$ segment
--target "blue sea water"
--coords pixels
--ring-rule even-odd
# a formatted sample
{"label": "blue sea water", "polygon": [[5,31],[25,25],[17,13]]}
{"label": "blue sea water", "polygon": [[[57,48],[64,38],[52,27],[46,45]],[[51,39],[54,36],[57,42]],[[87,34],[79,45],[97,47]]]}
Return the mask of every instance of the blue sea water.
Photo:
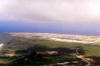
{"label": "blue sea water", "polygon": [[92,22],[88,23],[87,22],[85,23],[79,23],[75,22],[71,23],[61,22],[0,22],[0,32],[28,32],[43,33],[58,33],[69,34],[73,34],[88,35],[93,35],[100,36],[100,23],[99,22],[95,22],[91,23]]}

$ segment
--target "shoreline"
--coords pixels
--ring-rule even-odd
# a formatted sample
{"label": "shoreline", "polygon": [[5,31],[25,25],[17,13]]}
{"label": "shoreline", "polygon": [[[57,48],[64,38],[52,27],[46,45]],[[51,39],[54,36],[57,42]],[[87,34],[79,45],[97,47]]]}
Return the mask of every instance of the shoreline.
{"label": "shoreline", "polygon": [[7,33],[10,34],[12,36],[19,37],[23,37],[28,39],[32,39],[33,37],[37,37],[47,39],[56,41],[69,42],[75,42],[79,43],[90,44],[99,43],[100,41],[100,36],[88,36],[78,35],[64,34],[60,34],[46,33],[31,33],[27,32],[29,33]]}

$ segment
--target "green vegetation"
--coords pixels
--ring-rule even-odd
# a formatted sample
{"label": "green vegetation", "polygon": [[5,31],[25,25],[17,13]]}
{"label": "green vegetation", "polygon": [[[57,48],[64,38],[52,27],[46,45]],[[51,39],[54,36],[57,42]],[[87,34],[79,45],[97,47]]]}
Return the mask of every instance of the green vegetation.
{"label": "green vegetation", "polygon": [[[17,38],[19,39],[15,39],[10,42],[12,43],[9,42],[6,46],[5,48],[8,49],[15,50],[19,50],[27,48],[35,45],[39,45],[46,46],[52,48],[64,47],[67,48],[74,48],[78,46],[81,46],[85,49],[86,53],[85,55],[88,56],[95,56],[100,57],[100,51],[99,53],[100,49],[100,46],[98,45],[90,45],[86,44],[74,43],[60,42],[55,41],[41,40],[43,41],[39,40],[34,40],[36,41],[32,40],[22,39]],[[22,41],[21,42],[21,40],[22,40]],[[8,46],[8,44],[9,44],[9,45]]]}
{"label": "green vegetation", "polygon": [[[31,66],[35,66],[48,65],[52,64],[56,65],[57,63],[70,62],[69,65],[69,66],[73,65],[71,66],[83,66],[87,64],[85,63],[79,59],[75,56],[71,55],[72,54],[75,52],[72,50],[79,46],[83,47],[83,48],[85,52],[84,56],[87,57],[89,57],[97,59],[99,62],[100,60],[100,46],[98,45],[83,44],[79,43],[73,43],[61,42],[46,40],[40,40],[40,38],[36,38],[36,40],[33,36],[33,39],[27,39],[23,38],[13,37],[6,35],[4,36],[6,37],[2,39],[5,40],[6,40],[10,38],[10,40],[5,42],[5,46],[3,48],[1,52],[0,50],[1,55],[0,53],[0,64],[4,66],[4,65],[8,65],[12,66],[16,65],[17,66],[26,66],[24,65],[28,66],[26,65]],[[36,57],[36,51],[58,51],[63,52],[62,54],[58,55],[37,55]],[[78,61],[78,63],[71,63],[75,61]],[[98,65],[100,65],[98,63],[94,63]],[[69,50],[67,51],[66,51],[64,50]],[[67,52],[69,51],[70,51],[71,52]],[[10,54],[11,56],[8,55]]]}

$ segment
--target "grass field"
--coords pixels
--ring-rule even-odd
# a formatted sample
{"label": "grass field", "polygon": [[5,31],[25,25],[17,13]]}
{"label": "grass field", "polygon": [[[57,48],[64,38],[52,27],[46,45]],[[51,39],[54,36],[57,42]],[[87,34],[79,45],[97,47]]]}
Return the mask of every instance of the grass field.
{"label": "grass field", "polygon": [[[7,52],[12,51],[16,52],[17,51],[26,50],[26,49],[34,46],[35,45],[45,46],[46,47],[51,49],[60,48],[68,48],[72,49],[77,47],[79,46],[84,47],[82,48],[86,51],[85,52],[84,56],[87,57],[95,57],[99,58],[100,56],[100,46],[98,45],[94,45],[77,43],[62,42],[47,40],[41,40],[37,38],[30,39],[20,38],[14,38],[8,42],[7,43],[3,48],[4,49],[0,52],[3,54],[0,55],[1,59],[0,57],[0,62],[1,66],[3,63],[3,65],[11,63],[11,64],[14,63],[14,65],[19,66],[25,66],[25,65],[27,66],[27,64],[31,64],[28,66],[40,66],[46,64],[46,65],[51,64],[55,64],[59,62],[63,62],[67,61],[70,62],[78,60],[80,61],[80,59],[79,59],[74,56],[69,56],[65,54],[66,55],[54,56],[43,56],[37,59],[38,58],[31,57],[34,55],[30,55],[30,52],[29,54],[30,50],[29,52],[24,52],[17,54],[17,52],[14,56],[10,57],[5,55]],[[76,64],[71,64],[72,66],[76,66],[74,65],[79,66]],[[42,50],[43,48],[42,49],[40,48],[39,50]],[[48,51],[47,49],[46,51]]]}
{"label": "grass field", "polygon": [[34,45],[39,45],[46,46],[52,48],[57,48],[61,47],[68,48],[74,48],[79,46],[83,47],[86,53],[85,56],[93,56],[100,57],[100,46],[98,45],[82,44],[80,43],[74,43],[60,42],[56,41],[42,40],[37,40],[33,41],[35,40],[29,40],[31,41],[27,40],[26,40],[23,42],[19,40],[21,39],[15,41],[17,41],[17,42],[9,44],[10,45],[6,45],[5,49],[6,47],[5,51],[7,49],[11,50],[9,49],[14,50],[16,50],[14,51],[24,49],[30,47]]}

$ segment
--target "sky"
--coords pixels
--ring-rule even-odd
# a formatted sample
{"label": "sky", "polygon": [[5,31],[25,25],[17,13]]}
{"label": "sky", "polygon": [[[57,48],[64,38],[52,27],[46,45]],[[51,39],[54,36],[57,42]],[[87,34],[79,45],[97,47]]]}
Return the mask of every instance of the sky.
{"label": "sky", "polygon": [[55,22],[53,21],[60,22],[99,22],[100,20],[100,0],[0,0],[0,21],[11,21],[15,22],[13,21],[17,22],[15,21],[19,22],[17,21],[22,22],[37,22],[35,21],[40,22]]}
{"label": "sky", "polygon": [[61,32],[66,33],[66,31],[73,33],[91,33],[99,34],[100,32],[99,28],[98,30],[100,23],[100,0],[0,0],[0,32],[5,31],[3,32],[20,31],[25,32],[25,30],[31,32],[33,28],[36,32],[54,32]]}

